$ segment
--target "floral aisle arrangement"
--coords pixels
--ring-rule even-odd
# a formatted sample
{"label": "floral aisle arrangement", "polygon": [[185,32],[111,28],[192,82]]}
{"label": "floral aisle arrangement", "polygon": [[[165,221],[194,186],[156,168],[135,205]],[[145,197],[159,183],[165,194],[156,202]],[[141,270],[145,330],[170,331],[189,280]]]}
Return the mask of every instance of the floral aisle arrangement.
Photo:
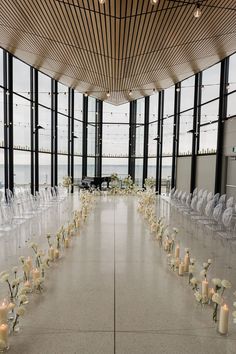
{"label": "floral aisle arrangement", "polygon": [[64,188],[65,186],[68,190],[69,193],[69,190],[72,184],[72,178],[69,176],[65,176],[63,177],[63,181],[62,183]]}
{"label": "floral aisle arrangement", "polygon": [[11,271],[2,271],[0,274],[0,282],[5,286],[7,291],[5,297],[0,304],[0,353],[9,349],[9,335],[19,331],[20,327],[20,321],[26,311],[26,307],[32,297],[45,291],[44,283],[46,273],[48,273],[53,263],[59,261],[62,253],[66,256],[66,251],[73,243],[73,236],[79,235],[80,228],[86,221],[94,205],[95,200],[94,195],[86,191],[80,193],[81,205],[80,209],[73,212],[71,220],[60,227],[56,235],[46,234],[48,249],[44,251],[39,244],[32,242],[29,246],[32,252],[31,256],[25,257],[23,256],[19,257],[19,265],[14,267]]}
{"label": "floral aisle arrangement", "polygon": [[112,195],[120,194],[121,189],[120,186],[120,178],[119,178],[117,173],[112,173],[111,176],[110,191]]}
{"label": "floral aisle arrangement", "polygon": [[145,181],[144,185],[146,190],[153,190],[153,187],[154,189],[156,183],[154,178],[152,177],[148,177],[150,178],[146,178]]}
{"label": "floral aisle arrangement", "polygon": [[[211,258],[202,264],[202,269],[198,275],[196,268],[196,259],[192,257],[189,249],[185,248],[182,258],[181,253],[180,244],[177,239],[179,231],[177,228],[170,228],[165,222],[165,218],[157,218],[155,204],[155,194],[150,190],[148,190],[141,194],[138,203],[137,209],[143,216],[147,224],[154,239],[158,241],[160,247],[167,253],[167,263],[170,269],[180,277],[187,276],[189,286],[191,286],[196,301],[203,306],[213,306],[213,321],[217,323],[217,329],[220,334],[224,335],[228,334],[229,309],[227,304],[225,303],[224,294],[226,290],[231,288],[231,283],[227,280],[223,280],[216,278],[210,279],[208,274],[212,263]],[[234,322],[236,323],[236,310],[233,313]],[[232,306],[236,307],[236,300]],[[218,309],[219,311],[219,320],[218,317]],[[236,292],[234,294],[236,298]]]}

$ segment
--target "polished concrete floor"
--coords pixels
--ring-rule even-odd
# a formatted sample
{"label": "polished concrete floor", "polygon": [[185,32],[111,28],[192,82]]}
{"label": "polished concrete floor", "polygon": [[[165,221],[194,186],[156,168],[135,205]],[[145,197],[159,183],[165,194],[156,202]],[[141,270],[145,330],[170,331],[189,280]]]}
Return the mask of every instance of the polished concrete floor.
{"label": "polished concrete floor", "polygon": [[[186,277],[180,278],[168,268],[165,254],[151,236],[144,221],[136,209],[138,200],[134,197],[116,197],[97,197],[96,205],[79,237],[74,238],[72,247],[66,251],[67,255],[63,258],[48,272],[43,295],[35,295],[27,308],[27,312],[22,322],[22,332],[11,337],[11,347],[8,353],[21,354],[97,354],[190,354],[236,354],[236,331],[231,318],[229,337],[219,336],[212,320],[212,308],[196,305],[192,291],[188,286]],[[189,247],[194,257],[201,263],[210,258],[214,259],[210,275],[230,279],[236,291],[236,248],[233,242],[224,241],[214,234],[209,234],[184,219],[163,200],[157,202],[157,213],[166,215],[170,224],[180,228],[179,237],[181,248]],[[24,226],[18,233],[0,237],[1,265],[14,265],[14,261],[19,255],[31,252],[25,246],[33,234],[44,242],[46,229],[55,232],[59,224],[67,220],[72,210],[76,208],[79,202],[77,195],[71,200],[44,213],[39,223],[35,221],[27,231]],[[232,296],[226,294],[229,305],[233,300]]]}

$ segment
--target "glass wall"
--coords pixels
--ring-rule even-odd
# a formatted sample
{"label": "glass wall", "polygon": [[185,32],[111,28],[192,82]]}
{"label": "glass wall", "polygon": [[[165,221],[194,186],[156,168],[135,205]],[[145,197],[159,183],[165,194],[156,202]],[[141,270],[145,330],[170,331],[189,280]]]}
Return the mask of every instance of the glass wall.
{"label": "glass wall", "polygon": [[31,160],[31,156],[30,152],[14,150],[14,180],[15,186],[22,186],[29,187],[30,185],[31,177],[30,172]]}
{"label": "glass wall", "polygon": [[181,89],[180,108],[180,112],[186,111],[187,110],[194,107],[194,93],[195,77],[193,76],[181,82]]}
{"label": "glass wall", "polygon": [[[13,57],[13,121],[14,173],[15,185],[29,185],[30,181],[31,145],[32,141],[31,132],[31,121],[33,115],[34,104],[31,100],[30,73],[30,66]],[[104,175],[115,173],[122,177],[127,176],[128,170],[129,136],[129,102],[116,107],[104,101],[103,110],[102,170]],[[68,174],[68,156],[69,140],[74,139],[74,178],[81,178],[82,167],[83,119],[83,95],[75,90],[74,95],[74,130],[71,137],[68,130],[69,118],[69,95],[68,87],[58,81],[58,110],[57,114],[58,152],[58,183],[62,182],[63,177]],[[199,131],[199,154],[215,153],[217,144],[217,133],[219,104],[220,62],[202,72],[202,80],[200,109],[201,115]],[[38,71],[38,99],[39,170],[40,185],[51,184],[51,150],[52,128],[52,78]],[[192,148],[192,139],[195,77],[193,76],[181,82],[180,98],[179,147],[179,155],[190,155]],[[171,173],[173,138],[174,108],[175,86],[165,89],[164,96],[162,179],[163,189],[167,191]],[[150,96],[149,115],[148,160],[148,176],[156,178],[156,170],[158,105],[158,92]],[[145,98],[137,99],[135,155],[135,179],[137,184],[141,185],[143,174],[144,134],[144,112]],[[88,125],[87,129],[88,137],[88,175],[94,176],[95,164],[96,118],[96,99],[88,96]],[[3,80],[3,50],[0,51],[0,188],[4,183],[4,118],[3,103],[4,99]],[[230,56],[228,96],[228,117],[236,115],[235,101],[236,97],[236,72],[234,68],[236,64],[236,54]]]}
{"label": "glass wall", "polygon": [[14,141],[13,139],[14,153],[14,180],[15,186],[29,186],[31,178],[30,177],[31,156],[29,152],[31,148],[31,130],[30,126],[31,116],[30,87],[30,67],[21,61],[13,57],[13,133]]}
{"label": "glass wall", "polygon": [[202,72],[202,103],[204,103],[209,101],[219,96],[220,73],[220,72],[220,63],[217,64],[207,69]]}
{"label": "glass wall", "polygon": [[219,110],[219,99],[215,100],[215,101],[202,105],[201,110],[201,115],[200,134],[199,154],[206,153],[216,153],[217,139],[218,114]]}
{"label": "glass wall", "polygon": [[179,155],[191,155],[192,153],[192,141],[193,133],[192,135],[193,123],[193,109],[186,111],[180,115],[179,126]]}
{"label": "glass wall", "polygon": [[45,153],[39,153],[39,186],[42,187],[47,186],[51,184],[51,154]]}
{"label": "glass wall", "polygon": [[128,162],[129,140],[129,103],[124,104],[119,106],[114,106],[106,102],[103,102],[103,116],[102,139],[102,172],[103,176],[110,175],[113,173],[117,173],[120,178],[127,177],[128,171]]}

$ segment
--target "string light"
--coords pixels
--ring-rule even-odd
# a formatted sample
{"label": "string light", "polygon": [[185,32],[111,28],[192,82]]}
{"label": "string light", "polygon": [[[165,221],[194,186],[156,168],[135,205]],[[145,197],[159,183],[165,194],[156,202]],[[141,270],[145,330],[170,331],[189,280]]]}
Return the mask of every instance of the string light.
{"label": "string light", "polygon": [[88,97],[88,93],[86,91],[84,94],[85,97]]}
{"label": "string light", "polygon": [[195,9],[193,14],[195,18],[199,18],[201,16],[202,12],[200,8],[200,6],[201,5],[197,4],[196,9]]}
{"label": "string light", "polygon": [[111,97],[110,96],[110,92],[108,90],[106,94],[107,98]]}
{"label": "string light", "polygon": [[158,0],[150,0],[151,5],[156,5],[158,2]]}
{"label": "string light", "polygon": [[100,5],[101,4],[105,4],[105,0],[99,0]]}
{"label": "string light", "polygon": [[132,90],[130,90],[128,94],[130,96],[132,96]]}

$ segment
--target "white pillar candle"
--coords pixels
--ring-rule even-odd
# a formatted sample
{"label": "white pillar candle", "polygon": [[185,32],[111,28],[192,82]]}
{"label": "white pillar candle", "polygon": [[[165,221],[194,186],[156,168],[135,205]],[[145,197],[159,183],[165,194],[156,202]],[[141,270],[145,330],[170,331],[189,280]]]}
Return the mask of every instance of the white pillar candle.
{"label": "white pillar candle", "polygon": [[48,254],[51,261],[54,261],[54,248],[52,247],[50,247],[49,251],[48,249]]}
{"label": "white pillar candle", "polygon": [[69,239],[67,238],[65,238],[65,243],[64,241],[65,245],[65,248],[68,248],[69,246]]}
{"label": "white pillar candle", "polygon": [[182,276],[183,276],[185,269],[185,265],[182,261],[179,265],[179,275]]}
{"label": "white pillar candle", "polygon": [[32,276],[34,281],[40,278],[40,271],[36,268],[32,270]]}
{"label": "white pillar candle", "polygon": [[8,307],[6,300],[3,300],[3,301],[0,306],[0,324],[4,324],[7,323]]}
{"label": "white pillar candle", "polygon": [[179,268],[180,263],[180,259],[178,258],[176,258],[175,261],[175,267],[178,268]]}
{"label": "white pillar candle", "polygon": [[176,245],[175,252],[175,258],[179,258],[180,254],[180,249],[179,245]]}
{"label": "white pillar candle", "polygon": [[25,262],[26,264],[29,268],[29,270],[32,270],[33,266],[31,257],[28,257]]}
{"label": "white pillar candle", "polygon": [[57,249],[54,251],[54,255],[55,259],[58,259],[59,257],[59,250]]}
{"label": "white pillar candle", "polygon": [[8,326],[7,324],[4,324],[0,325],[0,341],[2,341],[3,342],[5,346],[2,348],[0,349],[4,349],[8,347]]}
{"label": "white pillar candle", "polygon": [[205,278],[202,282],[202,297],[206,299],[207,298],[208,300],[208,282]]}
{"label": "white pillar candle", "polygon": [[220,310],[219,323],[219,329],[218,327],[219,333],[223,334],[227,334],[228,333],[228,329],[229,311],[228,307],[225,303],[225,305],[221,306]]}
{"label": "white pillar candle", "polygon": [[189,271],[190,257],[188,252],[187,252],[184,258],[184,271],[187,272]]}
{"label": "white pillar candle", "polygon": [[27,278],[29,278],[30,270],[29,266],[25,263],[23,266],[23,270]]}
{"label": "white pillar candle", "polygon": [[212,297],[215,292],[213,288],[210,288],[208,291],[208,299],[211,300],[212,300]]}

